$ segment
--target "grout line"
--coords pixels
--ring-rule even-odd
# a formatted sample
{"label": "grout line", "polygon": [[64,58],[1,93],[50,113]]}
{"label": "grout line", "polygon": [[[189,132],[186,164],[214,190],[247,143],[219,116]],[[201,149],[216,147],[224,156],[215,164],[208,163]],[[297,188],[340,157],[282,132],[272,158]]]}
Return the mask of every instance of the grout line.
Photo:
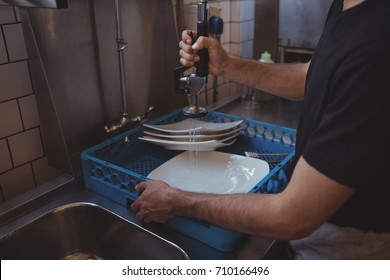
{"label": "grout line", "polygon": [[36,126],[29,128],[19,132],[8,135],[2,138],[0,138],[0,139],[4,139],[9,138],[13,136],[15,136],[22,133],[32,130],[37,129],[37,128],[40,129],[40,125],[36,125]]}
{"label": "grout line", "polygon": [[18,107],[19,115],[21,120],[23,131],[26,131],[25,125],[24,123],[23,116],[20,106],[19,98],[16,98],[17,105]]}
{"label": "grout line", "polygon": [[[8,150],[9,153],[12,166],[12,169],[9,170],[13,170],[15,167],[15,166],[13,158],[11,151],[10,145],[8,139],[8,137],[5,138]],[[7,171],[9,171],[8,169]]]}
{"label": "grout line", "polygon": [[2,65],[11,63],[10,62],[10,58],[8,49],[5,36],[4,30],[3,28],[4,24],[2,24],[1,26],[0,24],[1,32],[3,39],[5,50],[5,51],[7,58],[7,62],[0,64]]}
{"label": "grout line", "polygon": [[30,161],[29,165],[30,165],[31,170],[34,183],[34,186],[37,187],[37,182],[33,166],[33,161]]}
{"label": "grout line", "polygon": [[4,194],[2,188],[1,183],[0,186],[0,194],[2,198],[3,203],[5,200]]}

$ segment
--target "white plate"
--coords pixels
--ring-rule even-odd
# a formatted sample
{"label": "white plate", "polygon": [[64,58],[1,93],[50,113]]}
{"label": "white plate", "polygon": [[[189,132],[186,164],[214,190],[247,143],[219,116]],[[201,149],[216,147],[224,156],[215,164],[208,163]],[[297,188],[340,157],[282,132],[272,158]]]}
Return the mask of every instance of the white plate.
{"label": "white plate", "polygon": [[223,123],[218,123],[206,122],[194,119],[187,118],[182,121],[170,124],[160,125],[142,124],[146,127],[157,130],[169,133],[179,134],[190,133],[194,131],[198,133],[215,132],[219,132],[237,127],[239,125],[244,121],[242,120],[233,122]]}
{"label": "white plate", "polygon": [[207,193],[247,193],[270,172],[268,163],[262,160],[247,157],[238,155],[213,151],[201,152],[192,152],[186,151],[166,162],[151,172],[147,177],[157,180],[162,180],[174,187],[187,191]]}
{"label": "white plate", "polygon": [[179,141],[180,140],[190,141],[191,137],[193,139],[197,139],[198,141],[215,140],[219,140],[223,141],[224,138],[233,135],[237,135],[241,128],[237,127],[233,129],[228,131],[222,131],[221,133],[215,134],[201,134],[195,133],[187,134],[169,134],[155,130],[146,130],[145,129],[144,134],[151,136],[156,137]]}
{"label": "white plate", "polygon": [[223,141],[216,140],[200,141],[188,142],[190,141],[182,141],[166,140],[149,136],[138,137],[140,140],[148,142],[165,147],[166,149],[175,150],[201,151],[211,151],[221,147],[232,145],[236,140],[235,138],[241,133],[237,133],[239,134],[231,136]]}

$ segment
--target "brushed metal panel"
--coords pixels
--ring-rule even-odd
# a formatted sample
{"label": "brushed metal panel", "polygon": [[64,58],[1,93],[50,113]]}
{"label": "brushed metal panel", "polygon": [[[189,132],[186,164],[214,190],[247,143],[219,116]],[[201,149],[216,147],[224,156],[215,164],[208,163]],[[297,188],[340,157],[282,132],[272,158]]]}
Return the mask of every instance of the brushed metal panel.
{"label": "brushed metal panel", "polygon": [[279,25],[279,45],[289,47],[314,49],[316,46],[322,31],[329,8],[333,0],[298,0],[294,1],[288,0],[280,0]]}
{"label": "brushed metal panel", "polygon": [[[115,7],[114,1],[100,0],[69,0],[69,9],[21,9],[26,39],[32,78],[39,108],[44,140],[48,146],[48,160],[66,170],[81,168],[79,155],[85,149],[107,138],[104,127],[120,116],[122,112],[118,52],[117,54]],[[136,1],[121,1],[120,5],[123,39],[129,44],[124,52],[125,63],[127,98],[129,115],[139,116],[151,105],[155,107],[154,115],[158,116],[186,105],[187,97],[174,94],[173,69],[179,66],[178,41],[171,0],[138,0]],[[64,153],[73,165],[72,169],[67,165]]]}

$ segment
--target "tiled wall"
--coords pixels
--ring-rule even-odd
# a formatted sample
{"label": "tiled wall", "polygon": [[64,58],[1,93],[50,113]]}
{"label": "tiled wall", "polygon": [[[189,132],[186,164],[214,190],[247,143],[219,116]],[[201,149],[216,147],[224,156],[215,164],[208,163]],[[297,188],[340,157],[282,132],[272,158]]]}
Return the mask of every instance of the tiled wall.
{"label": "tiled wall", "polygon": [[232,54],[247,58],[253,58],[254,23],[255,0],[242,0],[220,1],[214,0],[216,1],[210,1],[210,5],[212,6],[221,8],[221,16],[224,21],[224,32],[221,38],[221,42],[223,45],[228,44],[227,51]]}
{"label": "tiled wall", "polygon": [[41,136],[40,123],[35,95],[32,87],[27,59],[27,54],[18,9],[11,6],[0,6],[0,202],[8,200],[35,187],[39,186],[61,174],[48,165]]}

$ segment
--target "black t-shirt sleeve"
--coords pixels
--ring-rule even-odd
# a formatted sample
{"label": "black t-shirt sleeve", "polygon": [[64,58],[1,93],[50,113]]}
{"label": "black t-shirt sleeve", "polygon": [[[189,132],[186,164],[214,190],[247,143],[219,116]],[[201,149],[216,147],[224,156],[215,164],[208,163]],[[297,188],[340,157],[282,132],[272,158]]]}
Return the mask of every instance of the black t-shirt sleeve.
{"label": "black t-shirt sleeve", "polygon": [[369,187],[373,192],[376,185],[386,180],[386,174],[382,174],[386,159],[381,157],[380,154],[389,155],[389,139],[384,136],[389,134],[389,125],[387,121],[389,117],[386,113],[388,105],[390,90],[390,77],[388,69],[390,62],[388,50],[383,50],[383,42],[369,42],[370,46],[358,48],[347,56],[341,62],[331,79],[327,104],[322,115],[321,121],[312,134],[303,153],[303,157],[314,167],[335,180],[355,188],[362,189]]}

